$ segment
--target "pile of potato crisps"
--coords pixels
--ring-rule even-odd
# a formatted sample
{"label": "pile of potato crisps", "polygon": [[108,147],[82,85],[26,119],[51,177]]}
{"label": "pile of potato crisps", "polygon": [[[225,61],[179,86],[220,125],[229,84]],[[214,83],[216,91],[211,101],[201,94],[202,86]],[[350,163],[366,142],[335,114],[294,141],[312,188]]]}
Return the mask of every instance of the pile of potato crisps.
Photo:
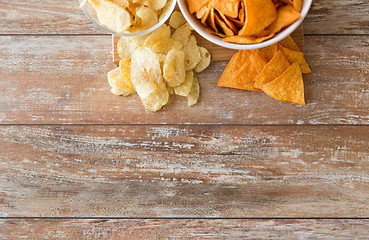
{"label": "pile of potato crisps", "polygon": [[96,11],[100,23],[116,33],[133,33],[145,30],[157,24],[168,12],[172,3],[175,0],[84,0],[81,5],[82,6],[88,2],[89,2]]}
{"label": "pile of potato crisps", "polygon": [[108,73],[108,80],[113,94],[127,96],[137,92],[147,110],[155,112],[161,109],[168,103],[170,94],[174,94],[187,97],[189,106],[196,104],[200,95],[200,88],[196,72],[197,73],[201,72],[207,68],[211,61],[211,56],[207,49],[198,46],[196,38],[192,33],[192,29],[180,12],[174,12],[169,21],[169,26],[165,24],[153,32],[147,35],[127,38],[121,37],[117,46],[119,55],[121,59],[119,67],[113,70]]}
{"label": "pile of potato crisps", "polygon": [[197,17],[210,33],[220,36],[226,42],[241,44],[253,44],[260,43],[269,39],[286,27],[290,25],[300,18],[300,14],[304,0],[187,0],[189,11]]}
{"label": "pile of potato crisps", "polygon": [[304,87],[302,73],[312,73],[304,57],[304,55],[290,36],[278,43],[261,49],[253,50],[246,50],[240,51],[233,56],[222,75],[217,86],[256,91],[263,91],[271,97],[280,101],[286,101],[304,105],[305,104],[304,91]]}

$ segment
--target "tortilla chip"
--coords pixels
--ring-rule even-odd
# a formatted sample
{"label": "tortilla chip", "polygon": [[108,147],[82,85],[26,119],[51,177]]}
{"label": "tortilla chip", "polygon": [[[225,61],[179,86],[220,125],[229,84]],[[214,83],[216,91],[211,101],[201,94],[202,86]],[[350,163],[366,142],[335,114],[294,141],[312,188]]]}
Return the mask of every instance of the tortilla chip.
{"label": "tortilla chip", "polygon": [[261,56],[257,50],[243,50],[238,52],[233,56],[222,75],[218,83],[218,86],[225,87],[235,88],[239,89],[250,90],[250,83],[254,84],[253,83],[259,74],[267,63],[267,61]]}
{"label": "tortilla chip", "polygon": [[215,9],[219,12],[221,12],[226,15],[230,17],[236,18],[238,17],[240,1],[242,0],[212,0],[213,5]]}
{"label": "tortilla chip", "polygon": [[292,6],[288,5],[287,5],[277,9],[277,17],[274,22],[271,23],[265,30],[262,34],[256,34],[259,36],[263,36],[277,33],[283,28],[293,23],[300,18],[300,13],[293,8]]}
{"label": "tortilla chip", "polygon": [[208,33],[216,35],[222,38],[226,38],[227,36],[226,35],[222,33],[216,32],[211,28],[207,27],[206,30]]}
{"label": "tortilla chip", "polygon": [[303,4],[303,0],[280,0],[283,2],[287,4],[289,4],[294,7],[295,10],[299,12],[301,12]]}
{"label": "tortilla chip", "polygon": [[219,16],[218,13],[215,13],[215,20],[216,24],[220,27],[227,37],[228,36],[234,36],[235,34],[227,25]]}
{"label": "tortilla chip", "polygon": [[241,28],[245,25],[244,24],[241,20],[233,18],[228,18],[237,28],[238,29],[243,29]]}
{"label": "tortilla chip", "polygon": [[281,46],[294,51],[298,51],[301,52],[299,48],[295,42],[290,35],[289,36],[279,42],[279,43]]}
{"label": "tortilla chip", "polygon": [[312,72],[304,57],[304,54],[301,52],[293,51],[284,47],[282,47],[280,48],[284,51],[283,52],[290,64],[292,64],[295,62],[297,62],[301,69],[302,73],[310,73]]}
{"label": "tortilla chip", "polygon": [[245,4],[245,8],[246,22],[244,26],[239,33],[240,36],[248,36],[257,34],[263,30],[275,21],[277,17],[277,11],[272,1],[270,0],[244,0]]}
{"label": "tortilla chip", "polygon": [[216,25],[215,16],[215,12],[214,8],[211,8],[207,22],[210,27],[211,27],[217,34],[219,31]]}
{"label": "tortilla chip", "polygon": [[304,86],[301,71],[297,63],[294,63],[281,75],[273,81],[260,87],[266,94],[275,99],[281,101],[286,101],[295,103],[305,105],[304,92]]}
{"label": "tortilla chip", "polygon": [[189,11],[192,15],[195,11],[196,12],[202,8],[203,6],[209,2],[209,0],[187,0],[187,4],[189,9]]}
{"label": "tortilla chip", "polygon": [[254,85],[257,89],[263,87],[261,86],[268,83],[271,82],[277,78],[288,69],[290,65],[288,61],[281,50],[279,50],[275,55],[271,61],[266,65],[257,78]]}
{"label": "tortilla chip", "polygon": [[274,36],[275,35],[272,35],[264,37],[246,36],[234,35],[236,36],[231,36],[223,39],[223,41],[232,43],[243,44],[255,44],[260,43]]}
{"label": "tortilla chip", "polygon": [[236,34],[238,34],[239,31],[232,21],[227,18],[222,12],[218,12],[221,19],[227,26],[229,28]]}
{"label": "tortilla chip", "polygon": [[240,8],[239,12],[238,17],[242,23],[243,26],[245,23],[246,18],[245,17],[246,10],[245,9],[245,2],[243,1],[241,1]]}
{"label": "tortilla chip", "polygon": [[278,51],[279,50],[279,46],[278,44],[274,44],[260,49],[258,49],[259,52],[268,62],[272,60],[272,59]]}

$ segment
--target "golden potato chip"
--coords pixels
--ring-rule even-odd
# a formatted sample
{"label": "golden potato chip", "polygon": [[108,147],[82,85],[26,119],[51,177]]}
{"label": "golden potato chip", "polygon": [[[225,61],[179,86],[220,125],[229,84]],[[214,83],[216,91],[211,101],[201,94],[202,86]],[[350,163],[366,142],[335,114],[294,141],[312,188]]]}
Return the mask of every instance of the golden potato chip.
{"label": "golden potato chip", "polygon": [[113,0],[113,2],[123,8],[127,8],[129,4],[128,0]]}
{"label": "golden potato chip", "polygon": [[236,18],[238,17],[240,2],[242,0],[212,0],[213,5],[215,9],[219,12],[221,12],[226,15],[230,17]]}
{"label": "golden potato chip", "polygon": [[277,9],[277,16],[276,20],[269,25],[261,35],[259,32],[258,36],[274,34],[278,32],[283,28],[293,23],[300,18],[300,13],[295,10],[292,6],[288,5],[281,7]]}
{"label": "golden potato chip", "polygon": [[295,42],[290,35],[289,36],[279,42],[279,43],[281,46],[291,50],[301,52],[299,48]]}
{"label": "golden potato chip", "polygon": [[211,55],[207,49],[203,47],[199,47],[200,50],[201,60],[196,66],[194,69],[197,73],[199,73],[206,69],[210,64],[211,60]]}
{"label": "golden potato chip", "polygon": [[268,83],[261,86],[261,88],[266,94],[275,99],[281,101],[287,101],[299,104],[305,105],[304,92],[304,87],[301,70],[297,63],[293,63],[283,74],[273,81]]}
{"label": "golden potato chip", "polygon": [[261,56],[257,50],[242,50],[235,54],[230,61],[223,73],[218,83],[218,86],[234,88],[247,90],[254,89],[253,84],[256,78],[260,73],[267,63],[267,61]]}
{"label": "golden potato chip", "polygon": [[161,11],[160,18],[159,16],[159,21],[161,21],[169,12],[170,10],[171,12],[171,8],[173,1],[176,1],[174,0],[168,0],[167,3]]}
{"label": "golden potato chip", "polygon": [[193,71],[188,71],[186,74],[186,78],[184,82],[179,86],[174,88],[175,94],[178,95],[182,96],[187,97],[190,92],[192,88],[192,86],[194,79],[194,75]]}
{"label": "golden potato chip", "polygon": [[192,28],[187,22],[186,24],[185,24],[176,30],[175,31],[172,36],[173,39],[183,44],[184,45],[186,45],[189,40],[191,34]]}
{"label": "golden potato chip", "polygon": [[179,42],[171,38],[164,38],[155,43],[153,47],[151,48],[154,52],[158,53],[167,54],[170,50],[175,49],[179,50],[179,49],[183,48],[183,45]]}
{"label": "golden potato chip", "polygon": [[140,23],[139,27],[140,27],[143,29],[148,29],[158,23],[158,17],[155,11],[145,6],[141,6],[141,7],[137,9],[136,14],[136,18],[139,18]]}
{"label": "golden potato chip", "polygon": [[254,86],[257,88],[261,88],[261,86],[270,82],[276,79],[277,78],[284,72],[288,69],[290,65],[288,61],[281,50],[279,50],[272,59],[264,68],[256,79],[255,82]]}
{"label": "golden potato chip", "polygon": [[101,24],[104,25],[111,30],[119,33],[123,33],[125,31],[130,28],[132,19],[132,17],[126,9],[119,6],[110,1],[104,0],[90,0],[91,5],[93,6],[96,11],[97,15],[97,16]]}
{"label": "golden potato chip", "polygon": [[190,91],[187,96],[188,106],[192,106],[196,104],[198,102],[200,95],[200,87],[197,75],[198,74],[194,73],[192,86]]}
{"label": "golden potato chip", "polygon": [[190,71],[190,70],[194,69],[201,60],[201,55],[200,50],[197,44],[197,40],[196,40],[195,36],[191,35],[186,45],[184,45],[183,50],[185,54],[185,67],[186,71]]}
{"label": "golden potato chip", "polygon": [[117,51],[119,55],[122,60],[126,59],[130,60],[132,56],[134,51],[139,47],[142,47],[148,35],[141,35],[143,36],[129,37],[121,37],[118,42],[117,47]]}
{"label": "golden potato chip", "polygon": [[146,6],[153,10],[158,10],[164,8],[167,2],[167,0],[132,0],[133,3],[138,3],[142,5],[142,6]]}
{"label": "golden potato chip", "polygon": [[181,85],[185,80],[186,79],[185,60],[185,54],[182,50],[173,49],[168,52],[163,68],[163,75],[164,79],[168,86],[173,87],[177,87]]}
{"label": "golden potato chip", "polygon": [[216,24],[220,27],[227,37],[228,36],[234,36],[235,34],[227,25],[218,15],[216,12],[215,15],[214,14]]}
{"label": "golden potato chip", "polygon": [[167,86],[169,94],[171,95],[174,94],[174,88],[172,87]]}
{"label": "golden potato chip", "polygon": [[127,96],[136,92],[131,81],[131,72],[130,70],[131,66],[131,62],[128,60],[124,60],[120,61],[120,65],[121,66],[113,70],[108,73],[108,79],[109,85],[112,87],[111,92],[116,95],[120,95]]}
{"label": "golden potato chip", "polygon": [[277,17],[277,12],[273,3],[271,0],[244,0],[245,6],[245,11],[246,19],[244,27],[240,30],[239,35],[242,36],[248,36],[257,34],[263,30],[273,22]]}
{"label": "golden potato chip", "polygon": [[281,47],[283,52],[290,64],[292,64],[295,62],[297,62],[301,69],[302,73],[310,73],[312,72],[309,66],[306,61],[302,52],[293,51],[288,49],[284,47]]}
{"label": "golden potato chip", "polygon": [[208,0],[187,0],[187,4],[189,9],[189,12],[192,14],[196,12],[200,9],[206,4],[210,1]]}
{"label": "golden potato chip", "polygon": [[147,38],[144,43],[144,46],[147,47],[152,48],[158,41],[162,39],[166,39],[170,38],[171,34],[171,32],[170,27],[165,24],[164,24],[150,34]]}
{"label": "golden potato chip", "polygon": [[156,54],[149,49],[144,47],[142,47],[137,49],[134,53],[132,57],[131,72],[131,79],[134,87],[140,97],[142,102],[147,110],[154,112],[160,110],[163,106],[167,104],[169,100],[169,93],[166,85],[163,79],[159,59]]}
{"label": "golden potato chip", "polygon": [[171,16],[169,21],[169,25],[175,29],[177,29],[182,26],[186,23],[186,19],[183,16],[181,12],[177,11],[175,11]]}

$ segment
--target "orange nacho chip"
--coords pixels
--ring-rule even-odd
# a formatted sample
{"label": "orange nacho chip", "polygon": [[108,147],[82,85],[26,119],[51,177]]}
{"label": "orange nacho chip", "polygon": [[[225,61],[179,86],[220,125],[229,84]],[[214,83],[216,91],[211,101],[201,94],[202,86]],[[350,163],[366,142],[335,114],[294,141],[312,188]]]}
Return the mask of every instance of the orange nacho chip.
{"label": "orange nacho chip", "polygon": [[288,69],[290,65],[288,61],[281,50],[279,50],[275,55],[271,61],[266,65],[257,78],[254,85],[255,87],[260,89],[263,85],[268,83],[271,82],[277,78],[284,72]]}
{"label": "orange nacho chip", "polygon": [[269,25],[262,33],[263,35],[266,34],[268,35],[273,34],[273,35],[280,31],[283,28],[295,22],[300,17],[300,13],[295,10],[292,6],[288,5],[280,7],[277,10],[277,15],[276,20]]}
{"label": "orange nacho chip", "polygon": [[290,64],[292,64],[295,62],[297,62],[301,69],[302,73],[310,73],[312,72],[304,57],[304,54],[301,52],[294,51],[286,48],[285,47],[281,47],[281,48],[283,52]]}
{"label": "orange nacho chip", "polygon": [[297,63],[294,63],[281,75],[273,81],[260,87],[266,94],[275,99],[281,101],[285,102],[286,101],[295,103],[305,105],[304,92],[304,86],[301,71]]}
{"label": "orange nacho chip", "polygon": [[281,46],[291,50],[300,52],[300,50],[296,43],[295,42],[290,35],[289,36],[280,41],[279,43]]}
{"label": "orange nacho chip", "polygon": [[230,61],[222,75],[217,86],[234,88],[248,90],[255,90],[253,84],[256,78],[262,70],[267,63],[267,61],[261,56],[257,50],[242,50],[235,54]]}
{"label": "orange nacho chip", "polygon": [[277,17],[277,12],[275,6],[271,0],[244,0],[245,6],[245,11],[246,21],[244,27],[240,30],[239,35],[242,36],[249,36],[257,34],[263,30],[272,23]]}
{"label": "orange nacho chip", "polygon": [[238,17],[240,1],[242,0],[227,0],[229,1],[221,0],[212,0],[213,5],[215,9],[219,12],[221,12],[226,15],[233,18],[237,18]]}
{"label": "orange nacho chip", "polygon": [[283,2],[289,4],[294,7],[295,10],[299,12],[301,12],[303,4],[303,0],[280,0]]}
{"label": "orange nacho chip", "polygon": [[220,17],[216,12],[215,15],[215,20],[216,24],[220,27],[227,37],[228,36],[234,36],[235,33],[234,33]]}
{"label": "orange nacho chip", "polygon": [[203,6],[209,2],[209,0],[187,0],[187,4],[189,9],[189,11],[192,15],[195,11],[196,12],[202,8]]}

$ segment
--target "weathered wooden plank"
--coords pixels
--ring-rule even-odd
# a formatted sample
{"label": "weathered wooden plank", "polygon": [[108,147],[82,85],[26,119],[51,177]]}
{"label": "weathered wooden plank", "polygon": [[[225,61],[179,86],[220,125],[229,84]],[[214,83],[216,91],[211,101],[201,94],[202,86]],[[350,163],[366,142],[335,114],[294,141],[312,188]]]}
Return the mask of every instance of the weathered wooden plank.
{"label": "weathered wooden plank", "polygon": [[258,127],[226,126],[31,126],[1,126],[0,131],[0,213],[2,217],[73,217],[77,216],[92,217],[106,216],[111,217],[289,217],[369,217],[369,126],[334,127],[320,126],[262,126]]}
{"label": "weathered wooden plank", "polygon": [[309,36],[305,38],[307,60],[311,66],[314,74],[304,75],[307,105],[303,106],[275,101],[262,93],[236,90],[217,87],[217,82],[227,62],[215,62],[205,71],[199,75],[202,92],[200,103],[192,107],[188,107],[185,98],[174,96],[164,110],[157,113],[145,112],[137,94],[126,98],[111,95],[105,74],[115,66],[111,62],[111,49],[110,36],[0,36],[0,96],[0,122],[4,124],[35,124],[103,123],[108,124],[206,124],[349,124],[369,124],[369,54],[369,39],[365,36]]}
{"label": "weathered wooden plank", "polygon": [[[95,27],[78,7],[78,0],[30,0],[26,1],[20,0],[14,0],[12,1],[0,1],[1,6],[0,11],[1,20],[0,25],[0,34],[104,34],[104,32]],[[367,34],[369,31],[369,14],[368,16],[369,4],[367,1],[359,0],[314,0],[311,10],[305,21],[305,33],[312,34]]]}
{"label": "weathered wooden plank", "polygon": [[27,219],[2,219],[0,222],[0,229],[1,235],[4,240],[17,238],[22,239],[67,239],[177,239],[282,239],[366,239],[369,234],[368,226],[369,220],[365,219],[272,219],[268,220],[222,219],[157,219],[135,220],[97,219],[71,219],[67,220]]}

